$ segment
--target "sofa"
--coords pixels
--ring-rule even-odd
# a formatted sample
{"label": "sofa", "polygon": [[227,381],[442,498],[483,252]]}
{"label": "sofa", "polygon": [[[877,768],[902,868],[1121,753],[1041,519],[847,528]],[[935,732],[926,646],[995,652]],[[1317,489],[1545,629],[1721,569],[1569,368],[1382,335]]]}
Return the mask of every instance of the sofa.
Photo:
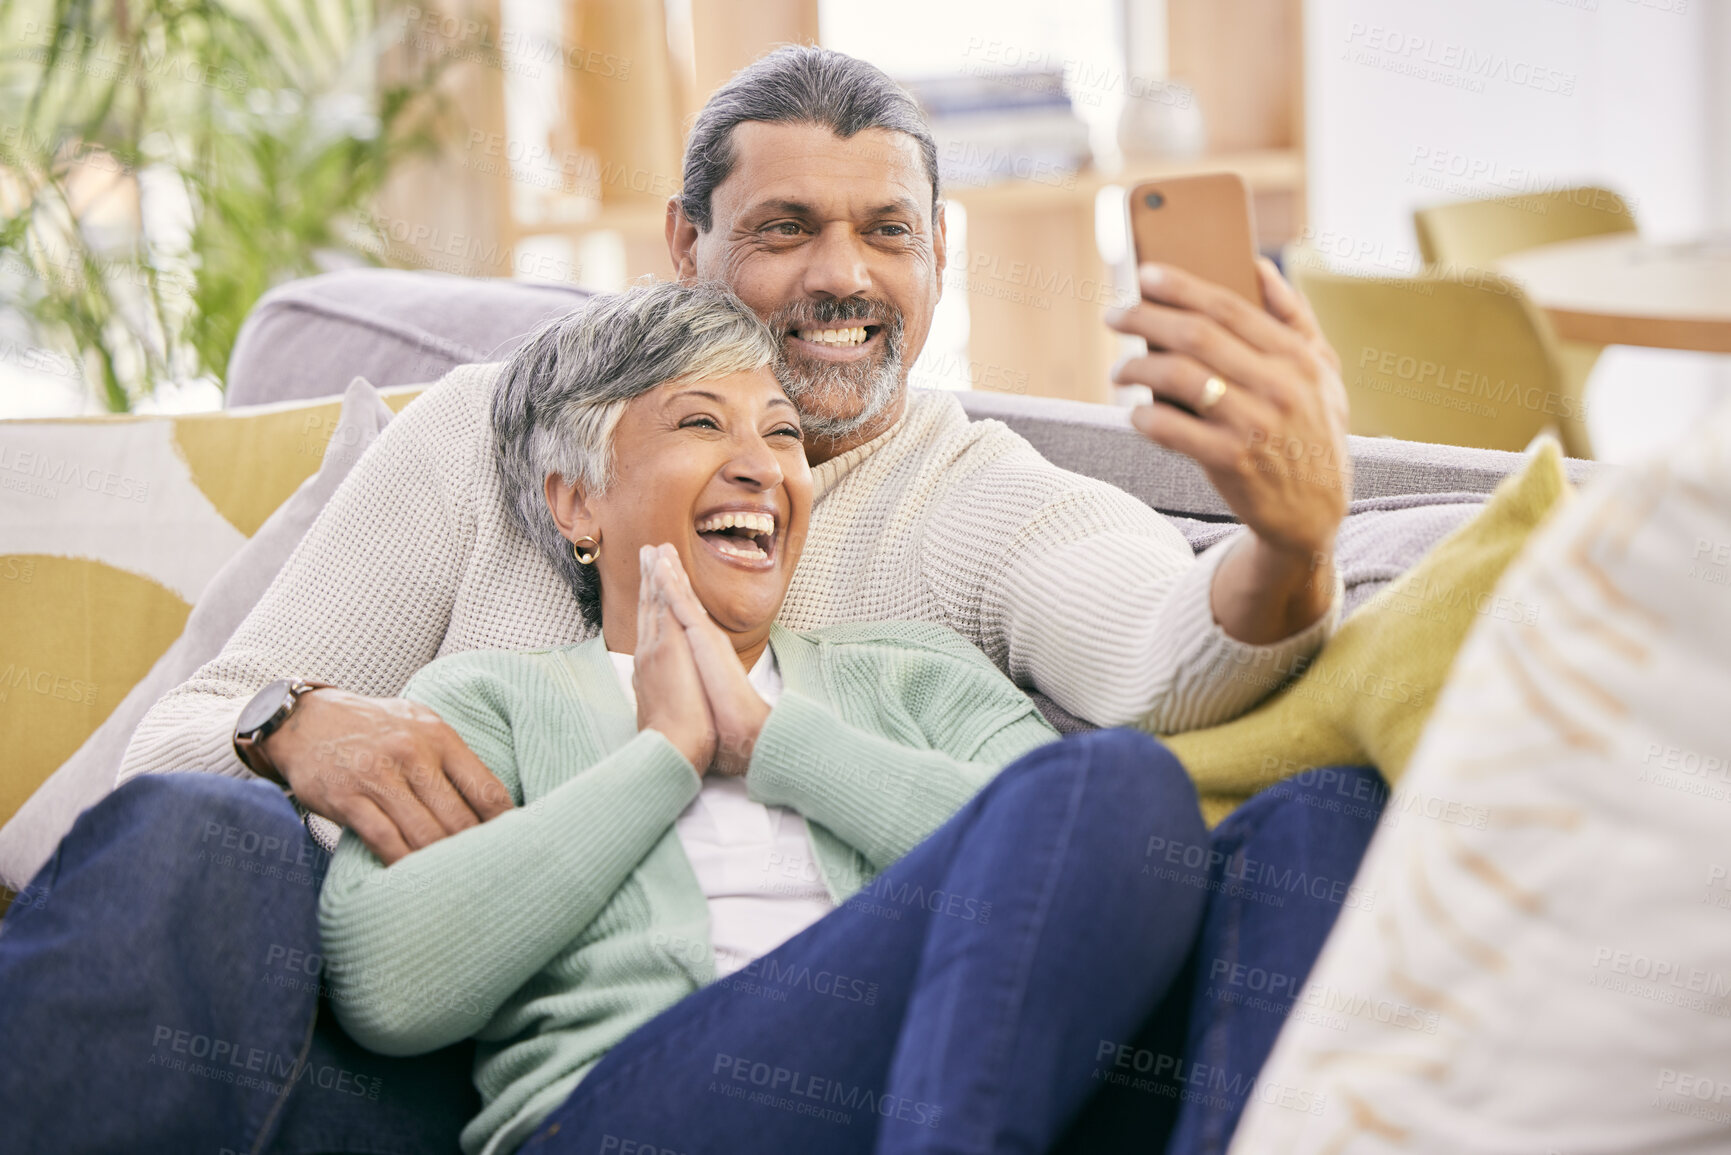
{"label": "sofa", "polygon": [[[540,324],[571,309],[587,295],[575,287],[360,268],[294,281],[266,293],[247,318],[228,367],[226,412],[182,418],[106,418],[0,425],[0,618],[32,623],[31,645],[52,658],[0,667],[0,683],[24,668],[38,693],[0,693],[0,741],[10,752],[0,792],[0,904],[22,889],[78,814],[108,792],[131,729],[156,697],[214,654],[265,588],[332,491],[390,416],[455,365],[503,358]],[[1429,547],[1473,516],[1500,481],[1523,465],[1524,455],[1353,436],[1354,496],[1337,554],[1350,610],[1412,565]],[[970,418],[1002,420],[1058,465],[1116,484],[1171,519],[1198,551],[1236,530],[1229,511],[1194,464],[1141,438],[1120,408],[1001,393],[960,393]],[[75,565],[112,546],[99,582],[79,586]],[[99,679],[79,664],[118,653],[130,660]],[[1577,487],[1604,466],[1571,459],[1564,468]],[[50,475],[42,463],[77,457],[86,471]],[[1041,702],[1060,730],[1086,725]],[[58,744],[37,741],[52,709]],[[48,504],[45,495],[57,477],[67,492]],[[96,470],[90,458],[99,453],[120,455]]]}
{"label": "sofa", "polygon": [[[266,294],[250,314],[239,335],[227,375],[226,405],[240,407],[339,395],[357,374],[379,388],[431,382],[458,364],[504,358],[540,324],[572,308],[588,294],[570,286],[464,278],[440,273],[387,270],[353,270],[293,281]],[[996,392],[963,392],[961,402],[972,418],[1003,420],[1058,465],[1116,484],[1164,513],[1213,521],[1230,518],[1230,511],[1190,460],[1151,444],[1130,428],[1126,409]],[[1485,494],[1521,463],[1520,454],[1356,436],[1349,439],[1355,470],[1354,499],[1361,502],[1428,495]],[[1587,460],[1570,460],[1570,481],[1580,485],[1599,465]]]}

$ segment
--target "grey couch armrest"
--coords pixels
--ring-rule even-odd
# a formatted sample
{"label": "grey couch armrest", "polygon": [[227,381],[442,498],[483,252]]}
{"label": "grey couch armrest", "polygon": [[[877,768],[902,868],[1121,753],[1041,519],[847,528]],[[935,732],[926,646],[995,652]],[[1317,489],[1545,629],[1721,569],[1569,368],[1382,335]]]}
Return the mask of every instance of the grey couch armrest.
{"label": "grey couch armrest", "polygon": [[[972,392],[958,394],[969,417],[999,419],[1031,442],[1046,458],[1071,470],[1109,482],[1164,513],[1215,519],[1233,516],[1200,469],[1186,457],[1154,445],[1130,426],[1128,410],[1117,407],[1004,394]],[[1348,440],[1354,468],[1353,499],[1429,494],[1488,493],[1525,459],[1521,454],[1352,435]],[[1602,465],[1570,458],[1565,463],[1572,484],[1581,485]]]}

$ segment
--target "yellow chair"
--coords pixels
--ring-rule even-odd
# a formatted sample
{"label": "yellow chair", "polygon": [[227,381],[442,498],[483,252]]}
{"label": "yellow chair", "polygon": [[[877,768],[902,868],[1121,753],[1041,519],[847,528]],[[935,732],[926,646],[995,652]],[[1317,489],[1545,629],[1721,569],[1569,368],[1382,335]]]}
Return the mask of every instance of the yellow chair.
{"label": "yellow chair", "polygon": [[[1468,269],[1488,268],[1505,255],[1525,249],[1580,238],[1637,231],[1633,213],[1620,195],[1603,187],[1585,186],[1536,194],[1456,202],[1414,211],[1414,224],[1423,261],[1443,272],[1458,273]],[[1602,350],[1602,346],[1558,339],[1555,350],[1563,375],[1578,396],[1581,392]]]}
{"label": "yellow chair", "polygon": [[1292,245],[1285,260],[1288,275],[1313,306],[1324,333],[1339,354],[1350,401],[1352,433],[1481,448],[1522,451],[1543,429],[1557,430],[1570,456],[1590,457],[1580,394],[1561,371],[1549,322],[1512,280],[1476,269],[1456,275],[1426,273],[1410,278],[1367,278],[1334,273],[1314,250]]}
{"label": "yellow chair", "polygon": [[1445,271],[1458,271],[1464,267],[1486,267],[1510,253],[1551,243],[1607,234],[1636,231],[1636,222],[1625,201],[1617,193],[1598,187],[1582,187],[1537,194],[1457,202],[1416,210],[1413,217],[1421,255],[1427,265],[1439,265]]}

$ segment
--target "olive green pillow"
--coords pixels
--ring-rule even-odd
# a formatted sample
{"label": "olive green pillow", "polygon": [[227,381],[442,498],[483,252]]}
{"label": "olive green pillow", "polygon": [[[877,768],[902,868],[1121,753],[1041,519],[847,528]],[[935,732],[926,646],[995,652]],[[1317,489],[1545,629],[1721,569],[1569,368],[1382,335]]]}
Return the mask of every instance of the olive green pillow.
{"label": "olive green pillow", "polygon": [[[1306,770],[1329,765],[1374,764],[1391,784],[1398,782],[1469,628],[1480,615],[1516,616],[1536,611],[1497,598],[1495,588],[1504,571],[1548,513],[1572,494],[1555,440],[1544,439],[1522,471],[1504,479],[1478,515],[1438,543],[1414,566],[1353,613],[1303,671],[1251,712],[1222,726],[1166,737],[1166,743],[1194,778],[1210,826],[1257,791]],[[1245,676],[1278,677],[1278,672],[1249,669]]]}

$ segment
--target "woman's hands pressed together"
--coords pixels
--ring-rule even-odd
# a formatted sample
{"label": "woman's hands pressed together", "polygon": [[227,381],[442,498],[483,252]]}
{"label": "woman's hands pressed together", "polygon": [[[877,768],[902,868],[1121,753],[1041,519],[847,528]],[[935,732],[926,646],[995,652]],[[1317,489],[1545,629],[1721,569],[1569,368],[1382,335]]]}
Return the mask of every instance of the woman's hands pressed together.
{"label": "woman's hands pressed together", "polygon": [[667,545],[642,547],[635,682],[640,729],[660,729],[700,772],[739,776],[746,772],[759,733],[771,709],[751,683],[731,639],[711,618],[692,589],[676,550]]}
{"label": "woman's hands pressed together", "polygon": [[668,739],[702,775],[713,759],[717,732],[684,626],[676,619],[651,575],[656,553],[651,547],[642,550],[633,677],[639,730],[655,729]]}

